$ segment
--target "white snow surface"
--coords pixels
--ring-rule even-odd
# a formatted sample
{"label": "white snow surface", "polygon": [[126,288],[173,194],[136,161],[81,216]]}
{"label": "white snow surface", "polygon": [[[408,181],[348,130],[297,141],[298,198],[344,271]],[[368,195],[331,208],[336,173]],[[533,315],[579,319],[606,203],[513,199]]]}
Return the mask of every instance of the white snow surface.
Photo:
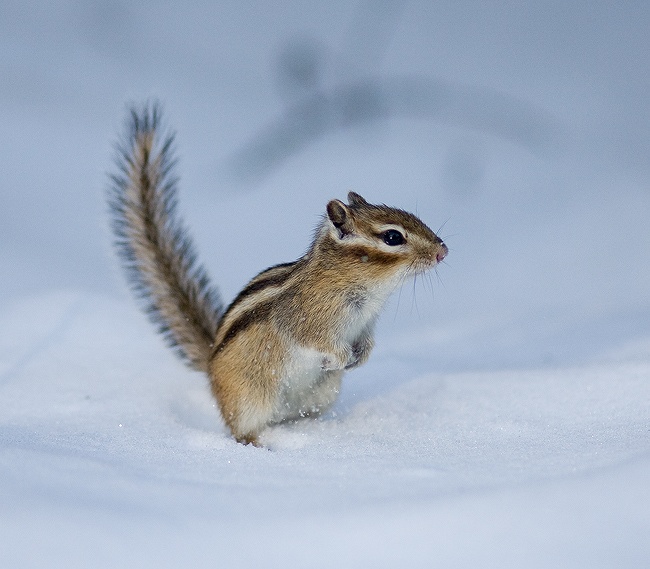
{"label": "white snow surface", "polygon": [[[650,154],[650,60],[647,56],[650,3],[520,2],[516,3],[438,2],[211,2],[5,2],[0,5],[0,532],[0,568],[233,567],[650,568]],[[163,101],[167,123],[177,131],[181,211],[208,271],[228,302],[256,271],[302,255],[327,201],[352,189],[371,200],[418,212],[450,245],[450,257],[435,272],[394,294],[378,324],[377,346],[368,364],[346,375],[339,402],[325,417],[272,427],[263,436],[264,449],[234,443],[221,421],[204,376],[190,371],[166,348],[131,297],[112,251],[105,200],[112,148],[129,103],[154,97]]]}
{"label": "white snow surface", "polygon": [[3,320],[3,326],[21,333],[38,330],[39,340],[29,347],[21,341],[2,356],[14,365],[3,369],[0,474],[3,567],[226,566],[397,566],[642,567],[648,558],[650,478],[650,443],[649,438],[650,360],[630,357],[586,366],[531,370],[442,373],[419,371],[404,357],[400,378],[350,373],[340,403],[328,417],[271,428],[262,439],[270,450],[239,446],[226,434],[203,378],[189,374],[160,348],[128,303],[82,294],[53,294],[31,299]]}

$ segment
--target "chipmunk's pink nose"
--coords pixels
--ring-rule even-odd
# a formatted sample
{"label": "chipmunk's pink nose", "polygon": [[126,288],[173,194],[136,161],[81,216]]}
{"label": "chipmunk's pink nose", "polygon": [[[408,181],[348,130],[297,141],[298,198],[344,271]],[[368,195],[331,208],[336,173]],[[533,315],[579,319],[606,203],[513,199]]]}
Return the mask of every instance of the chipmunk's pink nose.
{"label": "chipmunk's pink nose", "polygon": [[436,255],[436,262],[438,263],[442,262],[447,255],[448,254],[448,250],[447,246],[443,243],[441,243],[440,246],[440,250]]}

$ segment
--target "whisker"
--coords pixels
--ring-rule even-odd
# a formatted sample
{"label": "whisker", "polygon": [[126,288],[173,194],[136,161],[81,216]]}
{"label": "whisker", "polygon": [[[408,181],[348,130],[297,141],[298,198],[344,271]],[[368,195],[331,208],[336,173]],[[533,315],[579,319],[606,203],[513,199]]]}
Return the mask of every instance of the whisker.
{"label": "whisker", "polygon": [[416,313],[419,319],[421,316],[419,311],[419,307],[417,301],[417,293],[416,288],[417,274],[416,276],[413,280],[413,289],[412,293],[413,297],[412,304],[412,309],[414,305],[415,307]]}
{"label": "whisker", "polygon": [[439,273],[436,266],[435,271],[438,283],[446,290],[446,286]]}
{"label": "whisker", "polygon": [[442,230],[451,218],[452,217],[450,217],[445,220],[435,233],[438,235],[440,235],[441,230]]}
{"label": "whisker", "polygon": [[404,284],[405,276],[402,276],[398,285],[398,294],[396,306],[394,316],[394,323],[397,319],[397,315],[398,313],[401,300],[402,290]]}
{"label": "whisker", "polygon": [[[429,284],[429,292],[431,293],[431,297],[432,299],[435,295],[435,290],[433,287],[433,281],[431,275],[431,271],[427,271],[427,277],[426,282],[430,283]],[[434,268],[436,275],[438,274],[438,270]],[[438,276],[438,280],[440,278],[439,274]]]}

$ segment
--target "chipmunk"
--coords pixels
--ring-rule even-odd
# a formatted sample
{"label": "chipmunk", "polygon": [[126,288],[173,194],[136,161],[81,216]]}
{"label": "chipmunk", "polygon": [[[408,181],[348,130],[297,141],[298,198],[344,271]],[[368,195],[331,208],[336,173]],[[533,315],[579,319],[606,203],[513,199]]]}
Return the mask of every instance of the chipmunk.
{"label": "chipmunk", "polygon": [[175,213],[177,181],[173,173],[173,136],[160,133],[160,110],[156,105],[131,111],[128,135],[118,147],[118,173],[112,177],[110,200],[117,248],[132,286],[163,335],[192,368],[206,373],[224,421],[237,441],[259,445],[259,435],[268,425],[323,413],[337,398],[344,372],[365,363],[373,347],[373,331],[379,314],[390,293],[408,277],[424,272],[442,261],[449,251],[443,241],[417,217],[399,209],[369,203],[357,193],[349,192],[347,204],[335,199],[330,202],[308,250],[298,261],[269,267],[251,280],[226,309],[215,290],[210,285],[205,271],[197,262],[191,241]]}

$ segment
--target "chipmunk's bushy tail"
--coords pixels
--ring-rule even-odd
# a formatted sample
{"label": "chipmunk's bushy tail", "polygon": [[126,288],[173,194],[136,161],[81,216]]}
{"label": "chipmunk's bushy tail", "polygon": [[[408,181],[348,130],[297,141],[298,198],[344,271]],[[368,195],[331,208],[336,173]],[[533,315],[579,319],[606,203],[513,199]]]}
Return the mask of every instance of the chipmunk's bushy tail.
{"label": "chipmunk's bushy tail", "polygon": [[115,243],[130,283],[136,294],[143,302],[145,309],[167,341],[193,369],[207,371],[209,358],[217,327],[223,308],[217,291],[211,287],[205,269],[197,263],[192,243],[176,214],[176,179],[174,175],[173,134],[160,133],[161,110],[157,104],[146,105],[141,109],[131,109],[127,134],[117,148],[117,174],[111,176],[110,203]]}

